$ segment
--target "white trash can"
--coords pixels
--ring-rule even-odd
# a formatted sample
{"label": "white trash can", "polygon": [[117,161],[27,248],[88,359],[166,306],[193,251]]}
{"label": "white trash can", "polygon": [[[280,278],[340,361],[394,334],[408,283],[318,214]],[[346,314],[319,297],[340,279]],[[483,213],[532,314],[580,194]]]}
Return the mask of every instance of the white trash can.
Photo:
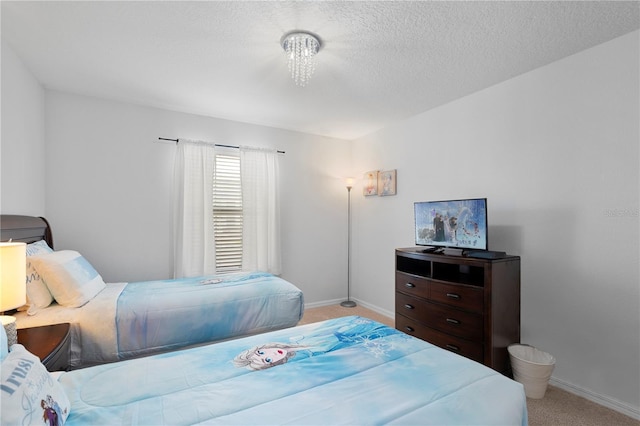
{"label": "white trash can", "polygon": [[520,344],[512,344],[508,348],[514,379],[524,385],[525,394],[527,398],[539,399],[543,398],[550,378],[555,366],[555,357],[532,346]]}

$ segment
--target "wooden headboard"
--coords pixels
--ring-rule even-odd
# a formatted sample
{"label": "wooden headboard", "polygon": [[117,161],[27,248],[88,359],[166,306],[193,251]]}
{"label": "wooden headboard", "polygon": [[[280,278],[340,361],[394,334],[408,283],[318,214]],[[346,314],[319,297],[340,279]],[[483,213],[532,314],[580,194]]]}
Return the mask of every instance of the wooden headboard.
{"label": "wooden headboard", "polygon": [[51,229],[49,224],[45,218],[39,217],[19,215],[3,215],[0,215],[0,241],[8,241],[10,240],[29,243],[35,242],[41,240],[45,240],[50,247],[53,248],[53,241]]}

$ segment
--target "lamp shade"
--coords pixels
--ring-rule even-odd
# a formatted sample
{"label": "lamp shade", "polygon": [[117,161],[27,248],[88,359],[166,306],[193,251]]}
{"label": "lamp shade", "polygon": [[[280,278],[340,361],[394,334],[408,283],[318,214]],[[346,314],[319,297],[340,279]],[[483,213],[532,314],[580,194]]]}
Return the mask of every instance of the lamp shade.
{"label": "lamp shade", "polygon": [[345,179],[345,183],[347,188],[352,188],[354,184],[355,180],[354,178],[350,177],[349,177]]}
{"label": "lamp shade", "polygon": [[0,243],[0,311],[2,312],[20,307],[26,303],[26,244],[17,242],[9,242],[5,243]]}

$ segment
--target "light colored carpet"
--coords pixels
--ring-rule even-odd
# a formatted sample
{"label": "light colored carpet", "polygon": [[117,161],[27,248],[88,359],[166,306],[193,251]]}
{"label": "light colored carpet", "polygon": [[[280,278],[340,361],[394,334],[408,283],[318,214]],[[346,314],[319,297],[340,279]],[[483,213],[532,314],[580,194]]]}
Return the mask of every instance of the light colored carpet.
{"label": "light colored carpet", "polygon": [[377,313],[373,311],[360,306],[360,305],[350,308],[343,307],[339,305],[330,305],[316,308],[306,309],[302,319],[298,324],[299,325],[316,322],[339,317],[354,315],[363,316],[393,327],[395,326],[395,320],[386,316]]}
{"label": "light colored carpet", "polygon": [[[548,386],[544,398],[540,399],[527,398],[528,417],[530,426],[572,426],[576,425],[585,426],[640,426],[640,421],[629,417],[615,411],[553,386]],[[307,309],[299,325],[321,321],[332,318],[353,315],[358,315],[372,319],[393,327],[395,327],[395,320],[360,306],[346,308],[339,305],[330,305],[322,307]]]}

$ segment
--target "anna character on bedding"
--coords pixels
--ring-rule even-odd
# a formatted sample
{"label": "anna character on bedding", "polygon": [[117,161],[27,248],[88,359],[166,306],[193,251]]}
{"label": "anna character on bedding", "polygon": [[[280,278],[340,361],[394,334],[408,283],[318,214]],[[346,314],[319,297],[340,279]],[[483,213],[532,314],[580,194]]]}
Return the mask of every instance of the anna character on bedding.
{"label": "anna character on bedding", "polygon": [[63,424],[63,414],[66,414],[67,410],[66,408],[63,412],[59,404],[53,399],[51,395],[47,395],[46,398],[41,400],[41,407],[43,410],[43,422],[49,426],[59,426]]}
{"label": "anna character on bedding", "polygon": [[[297,344],[277,343],[269,343],[251,348],[242,352],[235,357],[233,361],[236,367],[246,367],[253,370],[260,370],[283,364],[299,353],[305,358],[356,345],[362,345],[372,353],[380,350],[379,345],[375,344],[376,339],[393,334],[400,334],[397,330],[385,326],[379,323],[363,318],[358,318],[357,320],[326,335],[311,335],[308,339],[303,336],[295,337]],[[302,341],[307,344],[301,346]]]}

